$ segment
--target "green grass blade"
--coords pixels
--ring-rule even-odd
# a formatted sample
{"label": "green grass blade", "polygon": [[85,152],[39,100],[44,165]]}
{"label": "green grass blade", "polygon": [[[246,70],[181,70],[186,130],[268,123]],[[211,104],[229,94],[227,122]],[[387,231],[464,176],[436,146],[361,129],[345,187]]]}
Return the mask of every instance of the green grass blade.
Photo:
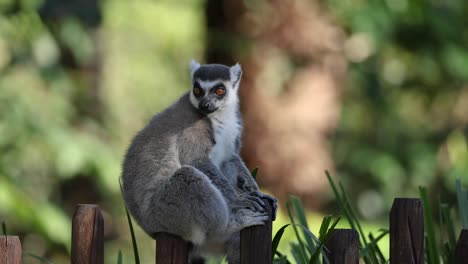
{"label": "green grass blade", "polygon": [[420,194],[423,204],[424,212],[425,232],[427,236],[427,244],[426,249],[427,259],[429,264],[439,264],[439,256],[437,248],[437,243],[435,233],[431,207],[430,206],[426,187],[419,187]]}
{"label": "green grass blade", "polygon": [[457,196],[459,211],[463,228],[464,229],[468,229],[468,192],[463,187],[460,179],[456,179],[456,188]]}
{"label": "green grass blade", "polygon": [[352,229],[356,229],[356,228],[353,217],[351,215],[346,205],[346,199],[342,193],[339,190],[328,171],[325,171],[328,180],[335,196],[339,206],[340,206],[342,212],[348,221]]}
{"label": "green grass blade", "polygon": [[251,173],[251,174],[255,181],[257,180],[258,168],[254,168],[252,172]]}
{"label": "green grass blade", "polygon": [[273,259],[272,263],[275,264],[291,264],[287,258],[287,256],[286,256],[281,253],[277,251],[276,252],[275,254],[279,257],[275,259]]}
{"label": "green grass blade", "polygon": [[382,233],[375,238],[371,232],[369,235],[371,250],[374,251],[378,259],[378,263],[385,263],[386,261],[384,256],[381,250],[378,245],[378,241],[379,241],[389,233],[389,231],[387,230],[385,230],[380,232]]}
{"label": "green grass blade", "polygon": [[128,210],[125,205],[126,216],[127,214],[127,219],[130,231],[132,242],[133,250],[134,252],[135,264],[139,264],[140,262],[139,257],[138,246],[136,240],[135,234],[131,218],[129,214]]}
{"label": "green grass blade", "polygon": [[54,264],[55,263],[43,257],[39,256],[36,255],[28,252],[23,252],[23,254],[21,255],[33,258],[40,261],[42,263],[50,264]]}
{"label": "green grass blade", "polygon": [[351,228],[357,230],[359,234],[362,251],[368,255],[363,255],[363,259],[365,263],[378,263],[378,259],[376,253],[370,249],[367,240],[366,235],[363,230],[349,202],[349,199],[341,183],[337,186],[334,182],[329,172],[325,171],[328,180],[343,214],[346,218],[350,224]]}
{"label": "green grass blade", "polygon": [[350,199],[348,198],[343,186],[340,182],[339,185],[339,186],[342,193],[342,197],[344,198],[344,205],[347,209],[351,219],[352,219],[355,224],[356,229],[359,233],[362,239],[364,244],[367,245],[367,241],[366,236],[357,218],[355,213],[351,206],[349,201]]}
{"label": "green grass blade", "polygon": [[325,172],[325,173],[328,180],[332,189],[334,194],[338,201],[341,201],[342,199],[342,198],[339,191],[331,177],[331,176],[327,169]]}
{"label": "green grass blade", "polygon": [[281,258],[280,256],[279,263],[280,264],[291,264],[287,258],[286,256],[282,256]]}
{"label": "green grass blade", "polygon": [[325,244],[341,218],[339,217],[333,222],[331,226],[330,227],[330,223],[332,218],[331,216],[326,216],[323,220],[320,228],[320,232],[319,239],[320,243],[315,252],[312,256],[309,261],[309,264],[318,263],[319,263],[319,259],[322,254],[324,256],[323,257],[326,263],[330,263],[326,255],[323,251],[325,247]]}
{"label": "green grass blade", "polygon": [[328,228],[332,218],[331,216],[325,216],[322,221],[319,232],[319,240],[322,241],[325,237],[327,233]]}
{"label": "green grass blade", "polygon": [[[339,217],[337,217],[329,228],[329,230],[333,231],[337,225],[340,221],[341,220],[341,216]],[[327,232],[327,236],[326,236],[325,240],[327,240],[331,233],[329,232],[331,231]]]}
{"label": "green grass blade", "polygon": [[1,225],[2,227],[2,232],[5,237],[7,235],[7,231],[6,224],[3,220]]}
{"label": "green grass blade", "polygon": [[[291,251],[297,263],[308,263],[307,260],[306,246],[302,240],[299,236],[299,231],[296,229],[300,228],[304,236],[310,238],[313,242],[313,248],[307,248],[309,252],[313,255],[317,253],[317,251],[321,254],[323,243],[306,227],[296,223],[291,223],[281,227],[276,234],[273,240],[272,245],[272,249],[273,255],[281,256],[282,254],[277,251],[277,247],[286,228],[292,226],[295,233],[298,239],[299,244],[291,243]],[[333,227],[336,226],[337,221],[335,221]],[[317,244],[320,246],[315,246]],[[287,203],[287,207],[289,206]]]}
{"label": "green grass blade", "polygon": [[443,246],[442,253],[443,263],[455,263],[454,249],[451,248],[448,242],[445,242]]}
{"label": "green grass blade", "polygon": [[[319,263],[319,259],[323,252],[322,251],[324,247],[324,243],[320,243],[318,247],[317,248],[314,253],[309,260],[309,264]],[[324,253],[323,255],[325,256]]]}
{"label": "green grass blade", "polygon": [[352,229],[356,229],[355,225],[352,218],[349,213],[345,205],[345,203],[346,203],[344,198],[338,189],[338,188],[332,179],[332,178],[328,171],[325,171],[327,178],[335,196],[339,206],[340,206],[342,213],[348,221]]}
{"label": "green grass blade", "polygon": [[118,252],[117,264],[122,264],[122,253],[120,249]]}
{"label": "green grass blade", "polygon": [[[140,264],[140,260],[139,256],[138,247],[136,240],[135,234],[131,218],[127,208],[125,204],[124,205],[126,214],[130,232],[132,241],[133,250],[134,252],[135,264]],[[120,179],[119,182],[121,190],[121,194],[123,195],[122,183],[121,183]]]}
{"label": "green grass blade", "polygon": [[[294,257],[296,259],[296,263],[306,263],[307,259],[307,257],[305,249],[305,245],[300,236],[296,226],[294,217],[291,211],[290,201],[289,200],[286,204],[287,211],[295,234],[298,242],[300,244],[295,244],[296,246],[291,245],[291,249]],[[301,260],[303,261],[297,261],[299,260],[297,259]]]}
{"label": "green grass blade", "polygon": [[449,245],[450,248],[455,249],[456,243],[456,237],[454,223],[454,219],[453,219],[450,207],[446,204],[441,203],[440,205],[441,211],[440,209],[442,222],[441,229],[444,225],[447,236]]}
{"label": "green grass blade", "polygon": [[278,251],[277,251],[273,254],[279,257],[278,258],[273,260],[273,263],[290,263],[288,259],[287,260],[287,256]]}
{"label": "green grass blade", "polygon": [[277,252],[277,248],[286,228],[292,224],[287,224],[283,226],[277,231],[277,232],[274,237],[273,241],[272,242],[272,252],[273,254],[272,259],[274,259],[274,257]]}
{"label": "green grass blade", "polygon": [[300,245],[295,243],[291,243],[290,247],[291,249],[291,253],[294,259],[295,263],[299,264],[301,263],[305,264],[307,263],[306,260],[303,255],[303,250]]}
{"label": "green grass blade", "polygon": [[313,249],[316,247],[311,237],[305,234],[305,230],[309,230],[307,219],[305,213],[304,208],[298,197],[294,196],[291,196],[290,200],[294,208],[294,211],[300,225],[301,225],[306,228],[302,229],[303,235],[306,241],[308,250]]}

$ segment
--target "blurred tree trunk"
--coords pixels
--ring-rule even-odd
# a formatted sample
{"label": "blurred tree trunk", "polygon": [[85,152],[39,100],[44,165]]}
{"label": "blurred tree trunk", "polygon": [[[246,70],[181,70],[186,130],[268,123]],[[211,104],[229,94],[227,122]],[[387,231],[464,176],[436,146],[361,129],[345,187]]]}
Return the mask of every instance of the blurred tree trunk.
{"label": "blurred tree trunk", "polygon": [[244,130],[242,154],[250,168],[260,167],[259,182],[284,201],[290,193],[298,194],[311,208],[320,206],[328,189],[324,171],[333,169],[328,136],[333,133],[338,121],[340,110],[340,92],[346,69],[346,63],[342,50],[345,35],[340,28],[333,23],[330,17],[317,1],[296,0],[266,1],[208,0],[206,4],[206,22],[208,30],[206,57],[208,63],[219,63],[232,64],[239,60],[244,71],[240,94],[241,98],[241,109],[244,119]]}

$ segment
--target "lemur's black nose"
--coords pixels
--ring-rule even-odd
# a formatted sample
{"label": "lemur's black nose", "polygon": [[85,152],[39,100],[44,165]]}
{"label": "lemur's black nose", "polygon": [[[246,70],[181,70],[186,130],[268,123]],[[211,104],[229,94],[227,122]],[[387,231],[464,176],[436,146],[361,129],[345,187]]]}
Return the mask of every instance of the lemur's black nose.
{"label": "lemur's black nose", "polygon": [[206,110],[209,110],[211,106],[212,105],[208,102],[206,102],[202,104],[202,108]]}
{"label": "lemur's black nose", "polygon": [[201,111],[206,114],[208,114],[213,112],[217,109],[216,108],[213,102],[208,101],[210,100],[202,99],[199,103],[198,107],[200,111]]}

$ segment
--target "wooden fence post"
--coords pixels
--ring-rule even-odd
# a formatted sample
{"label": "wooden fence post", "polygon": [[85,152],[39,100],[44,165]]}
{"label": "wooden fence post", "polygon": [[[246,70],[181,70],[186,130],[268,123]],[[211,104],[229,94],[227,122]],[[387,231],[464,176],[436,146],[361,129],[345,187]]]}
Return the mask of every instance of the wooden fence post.
{"label": "wooden fence post", "polygon": [[160,233],[156,233],[154,236],[156,240],[156,264],[188,264],[188,243],[181,238],[177,236],[167,233],[162,232]]}
{"label": "wooden fence post", "polygon": [[330,264],[359,264],[359,236],[356,230],[352,229],[335,229],[332,233],[328,239],[325,244],[325,252]]}
{"label": "wooden fence post", "polygon": [[272,261],[272,250],[271,246],[272,238],[272,209],[269,200],[263,199],[266,205],[265,208],[270,216],[270,220],[263,225],[259,226],[252,226],[241,230],[240,247],[240,264],[270,264]]}
{"label": "wooden fence post", "polygon": [[0,236],[0,264],[19,264],[21,263],[21,259],[22,251],[21,244],[19,238],[16,236]]}
{"label": "wooden fence post", "polygon": [[455,254],[455,259],[456,264],[460,264],[467,263],[468,259],[468,229],[463,229],[460,234],[459,238],[456,245]]}
{"label": "wooden fence post", "polygon": [[390,213],[390,263],[396,264],[405,263],[424,264],[424,217],[422,201],[420,199],[412,198],[395,198]]}
{"label": "wooden fence post", "polygon": [[91,204],[79,204],[76,209],[72,223],[72,234],[71,257],[71,264],[102,264],[104,260],[104,226],[102,214],[98,206]]}

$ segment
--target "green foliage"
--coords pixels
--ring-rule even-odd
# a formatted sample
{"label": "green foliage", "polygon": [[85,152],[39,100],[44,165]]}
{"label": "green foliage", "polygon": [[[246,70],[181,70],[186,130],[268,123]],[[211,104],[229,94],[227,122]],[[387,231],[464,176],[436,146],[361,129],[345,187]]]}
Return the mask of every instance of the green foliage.
{"label": "green foliage", "polygon": [[[363,230],[362,226],[359,219],[358,219],[354,210],[351,206],[349,199],[342,184],[340,182],[337,186],[330,175],[328,171],[325,171],[326,175],[342,213],[344,215],[352,229],[354,229],[358,231],[360,238],[360,252],[363,259],[366,264],[373,263],[381,263],[385,262],[385,260],[381,250],[378,245],[379,240],[386,236],[389,233],[387,229],[382,229],[379,234],[375,239],[373,233],[366,234]],[[369,238],[369,243],[367,238]]]}
{"label": "green foliage", "polygon": [[[467,129],[468,123],[466,117],[468,101],[466,86],[468,79],[467,21],[468,11],[468,2],[464,0],[445,1],[371,0],[328,0],[328,10],[334,14],[340,24],[349,35],[345,43],[345,54],[350,62],[349,75],[346,85],[346,95],[343,99],[342,118],[332,145],[338,174],[348,188],[353,190],[351,203],[365,199],[363,195],[369,190],[379,193],[387,205],[395,197],[416,195],[417,186],[424,185],[430,187],[439,183],[435,179],[443,179],[444,189],[433,190],[438,194],[453,190],[453,178],[443,176],[451,175],[453,169],[466,180],[468,173]],[[370,218],[385,217],[383,208]]]}
{"label": "green foliage", "polygon": [[[319,257],[323,252],[323,247],[330,234],[335,228],[341,218],[337,218],[331,223],[333,217],[327,216],[324,217],[321,224],[318,239],[309,229],[304,209],[298,198],[293,196],[287,204],[288,215],[291,223],[282,226],[277,232],[273,239],[272,246],[272,252],[274,252],[274,263],[292,263],[288,258],[292,257],[295,263],[322,263]],[[454,218],[452,208],[447,204],[439,201],[439,208],[440,222],[435,221],[433,210],[428,194],[427,188],[419,187],[420,195],[423,205],[424,210],[425,240],[425,249],[426,263],[432,264],[445,263],[454,263],[456,242],[456,235],[460,232],[460,228],[457,228],[459,222]],[[360,236],[360,256],[366,264],[388,263],[389,261],[385,255],[386,250],[382,250],[379,245],[379,241],[388,236],[389,232],[387,229],[381,229],[375,237],[372,232],[367,234],[363,232],[362,225],[362,220],[357,217],[349,203],[346,192],[340,182],[338,186],[333,180],[327,170],[326,173],[341,212],[351,228],[357,230]],[[278,246],[285,232],[286,228],[292,226],[294,230],[295,236],[290,246],[292,254],[288,255],[278,251]],[[462,189],[459,179],[457,183],[458,196],[465,199],[460,207],[460,218],[464,217],[462,212],[466,205],[466,190]]]}
{"label": "green foliage", "polygon": [[[455,263],[454,254],[457,241],[456,240],[460,230],[458,227],[459,222],[454,218],[452,205],[439,201],[437,206],[440,222],[435,221],[433,207],[430,205],[435,203],[429,199],[428,191],[426,187],[419,187],[420,195],[423,202],[424,213],[426,252],[426,262],[431,264],[438,263]],[[458,201],[458,209],[463,229],[466,228],[463,224],[463,218],[466,217],[465,212],[468,204],[466,203],[467,199],[466,192],[462,186],[461,182],[458,178],[456,181],[456,186]]]}
{"label": "green foliage", "polygon": [[295,237],[294,242],[291,242],[290,246],[292,255],[296,263],[322,263],[322,259],[324,259],[324,263],[329,263],[324,253],[324,245],[340,220],[340,217],[334,219],[330,216],[325,216],[320,227],[319,237],[316,237],[309,228],[304,208],[299,199],[292,195],[286,206],[291,223],[283,226],[277,231],[273,239],[272,245],[273,259],[273,263],[290,263],[286,255],[278,251],[278,246],[287,227],[292,227],[294,231]]}
{"label": "green foliage", "polygon": [[[203,1],[193,1],[181,4],[170,1],[142,1],[138,2],[104,1],[90,15],[91,9],[74,10],[80,14],[70,14],[67,8],[61,9],[63,16],[58,18],[49,10],[69,4],[74,5],[75,1],[46,1],[52,4],[51,9],[39,11],[46,0],[30,1],[4,1],[0,6],[0,158],[0,219],[10,223],[8,233],[35,233],[45,240],[44,252],[49,252],[61,261],[69,253],[71,216],[76,203],[99,203],[104,213],[112,215],[110,230],[121,230],[125,225],[125,216],[121,206],[117,179],[120,173],[121,159],[130,137],[156,112],[167,105],[188,88],[188,61],[193,57],[200,59],[203,49]],[[112,239],[105,253],[115,258],[118,248],[126,247],[124,239]],[[142,253],[141,262],[148,262],[151,255]],[[148,251],[146,244],[141,246],[141,250]],[[97,28],[88,27],[97,23]],[[125,254],[122,260],[127,262]]]}
{"label": "green foliage", "polygon": [[36,255],[31,253],[25,252],[24,251],[23,256],[24,256],[32,258],[37,260],[41,263],[48,264],[53,264],[55,263],[51,261],[46,258],[39,256]]}
{"label": "green foliage", "polygon": [[[76,198],[87,199],[72,191],[95,189],[90,202],[99,202],[104,212],[113,215],[112,230],[122,230],[129,221],[123,213],[116,178],[120,173],[120,162],[129,139],[154,113],[166,106],[188,88],[187,63],[191,57],[200,58],[205,51],[204,1],[102,1],[98,9],[53,20],[37,12],[45,0],[3,1],[0,6],[0,218],[9,223],[8,230],[2,225],[2,233],[36,233],[44,239],[49,248],[66,255],[69,251],[71,214]],[[383,260],[383,255],[376,243],[386,235],[386,230],[373,234],[365,233],[357,215],[366,211],[366,207],[359,204],[368,190],[373,191],[388,205],[395,196],[412,196],[419,185],[427,185],[431,197],[448,196],[456,191],[461,224],[468,229],[468,194],[459,181],[454,189],[451,181],[456,177],[468,179],[467,109],[468,55],[467,1],[349,0],[327,0],[328,10],[348,35],[343,52],[350,62],[345,94],[342,98],[342,114],[332,148],[338,174],[343,184],[331,184],[344,218],[359,232],[365,262]],[[320,246],[321,232],[318,238],[308,235],[304,212],[295,202],[290,201],[291,220],[298,240],[293,246],[294,259],[310,259]],[[440,220],[447,242],[436,244],[439,258],[449,259],[458,225],[458,211],[441,203]],[[126,247],[124,239],[115,239],[106,253],[115,257],[117,249]],[[386,217],[385,206],[380,206],[374,214],[366,215],[366,221]],[[275,262],[288,263],[287,256],[277,252]],[[66,63],[66,56],[71,56],[75,64],[71,66]],[[329,230],[335,221],[331,220],[322,224]],[[95,65],[102,67],[96,76],[92,76]],[[435,239],[438,239],[438,223],[434,223]],[[76,184],[83,179],[87,180],[80,190]],[[86,26],[101,20],[96,29]],[[53,1],[57,5],[71,1]],[[139,243],[143,252],[147,243]],[[353,191],[345,194],[344,187]],[[143,253],[140,260],[147,262]]]}

